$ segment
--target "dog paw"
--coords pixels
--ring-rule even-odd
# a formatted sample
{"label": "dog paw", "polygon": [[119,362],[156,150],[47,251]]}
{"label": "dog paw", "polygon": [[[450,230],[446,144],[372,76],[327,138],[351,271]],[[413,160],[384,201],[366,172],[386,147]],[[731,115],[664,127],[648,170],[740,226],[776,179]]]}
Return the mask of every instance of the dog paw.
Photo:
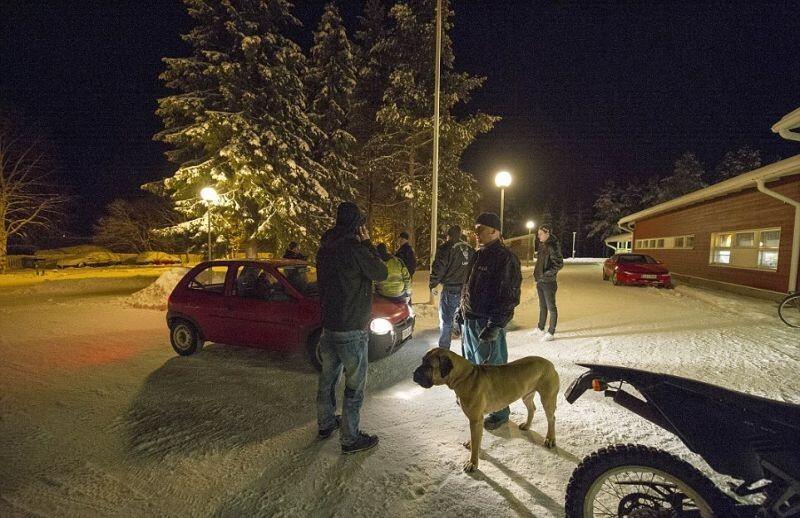
{"label": "dog paw", "polygon": [[523,424],[519,424],[519,429],[522,430],[526,430],[530,429],[530,425],[526,423],[521,423]]}
{"label": "dog paw", "polygon": [[463,465],[463,471],[469,473],[473,472],[478,468],[477,463],[478,462],[474,463],[470,460],[467,460]]}
{"label": "dog paw", "polygon": [[471,449],[471,440],[468,440],[464,442],[461,444],[467,449]]}
{"label": "dog paw", "polygon": [[556,444],[555,438],[546,438],[544,442],[544,446],[547,448],[553,448],[557,445]]}

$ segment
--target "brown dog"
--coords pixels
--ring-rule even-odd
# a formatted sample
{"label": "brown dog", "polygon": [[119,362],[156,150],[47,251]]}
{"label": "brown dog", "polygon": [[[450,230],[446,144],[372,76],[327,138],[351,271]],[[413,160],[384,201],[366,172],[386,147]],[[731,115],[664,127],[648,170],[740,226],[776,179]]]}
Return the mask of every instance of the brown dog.
{"label": "brown dog", "polygon": [[475,365],[449,350],[437,347],[431,350],[423,357],[422,364],[414,371],[413,380],[424,388],[445,384],[455,392],[462,410],[469,420],[471,457],[464,465],[464,470],[470,472],[477,468],[483,429],[483,418],[488,413],[499,410],[521,398],[528,411],[527,421],[518,427],[523,430],[529,429],[534,415],[534,393],[538,392],[549,425],[544,445],[549,448],[555,447],[555,419],[556,401],[559,388],[559,377],[552,363],[544,358],[533,356],[522,358],[504,365]]}

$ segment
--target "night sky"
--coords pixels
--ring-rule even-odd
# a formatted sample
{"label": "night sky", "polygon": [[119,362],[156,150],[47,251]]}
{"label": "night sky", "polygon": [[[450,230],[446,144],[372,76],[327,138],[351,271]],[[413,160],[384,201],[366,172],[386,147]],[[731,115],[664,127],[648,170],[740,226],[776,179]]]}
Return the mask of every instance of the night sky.
{"label": "night sky", "polygon": [[[521,213],[548,202],[582,199],[588,207],[604,178],[622,179],[670,174],[674,160],[685,150],[694,151],[710,172],[725,152],[746,145],[760,149],[766,162],[800,153],[800,147],[773,134],[769,128],[785,114],[800,106],[800,2],[661,2],[591,3],[454,0],[455,26],[452,32],[458,69],[488,77],[483,89],[475,94],[469,108],[503,116],[504,120],[466,152],[462,166],[477,176],[489,209],[498,197],[492,181],[495,172],[507,168],[514,176],[514,184],[507,191],[507,202]],[[173,168],[163,157],[165,147],[151,138],[162,127],[155,115],[156,99],[169,93],[157,79],[164,68],[161,58],[188,54],[179,36],[192,26],[180,1],[39,1],[5,0],[0,3],[0,108],[51,143],[58,179],[81,198],[70,227],[84,236],[109,200],[138,194],[141,183],[167,176]],[[325,2],[302,0],[295,12],[309,30],[314,29]],[[350,29],[354,27],[361,1],[340,2]],[[298,32],[293,38],[307,48],[312,36]]]}

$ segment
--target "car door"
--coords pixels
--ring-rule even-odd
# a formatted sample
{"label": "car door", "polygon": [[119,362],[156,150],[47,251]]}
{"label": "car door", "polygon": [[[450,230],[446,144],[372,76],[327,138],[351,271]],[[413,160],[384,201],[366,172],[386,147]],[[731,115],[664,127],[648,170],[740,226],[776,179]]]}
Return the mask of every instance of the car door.
{"label": "car door", "polygon": [[265,265],[244,264],[238,266],[233,277],[232,290],[227,303],[228,332],[231,337],[231,343],[275,349],[292,349],[296,347],[299,335],[295,322],[298,304],[272,269]]}
{"label": "car door", "polygon": [[183,301],[182,312],[196,323],[200,329],[205,339],[209,341],[225,343],[227,339],[227,314],[225,302],[225,285],[228,269],[227,265],[210,264],[204,268],[197,271],[189,282],[182,294]]}

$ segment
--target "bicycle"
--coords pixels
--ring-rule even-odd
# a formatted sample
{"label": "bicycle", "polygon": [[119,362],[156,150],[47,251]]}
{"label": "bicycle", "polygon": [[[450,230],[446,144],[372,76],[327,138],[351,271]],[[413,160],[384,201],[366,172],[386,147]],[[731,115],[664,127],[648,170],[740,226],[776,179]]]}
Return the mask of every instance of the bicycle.
{"label": "bicycle", "polygon": [[779,316],[784,323],[793,328],[800,328],[800,292],[796,292],[789,295],[782,300],[779,306],[778,311]]}

